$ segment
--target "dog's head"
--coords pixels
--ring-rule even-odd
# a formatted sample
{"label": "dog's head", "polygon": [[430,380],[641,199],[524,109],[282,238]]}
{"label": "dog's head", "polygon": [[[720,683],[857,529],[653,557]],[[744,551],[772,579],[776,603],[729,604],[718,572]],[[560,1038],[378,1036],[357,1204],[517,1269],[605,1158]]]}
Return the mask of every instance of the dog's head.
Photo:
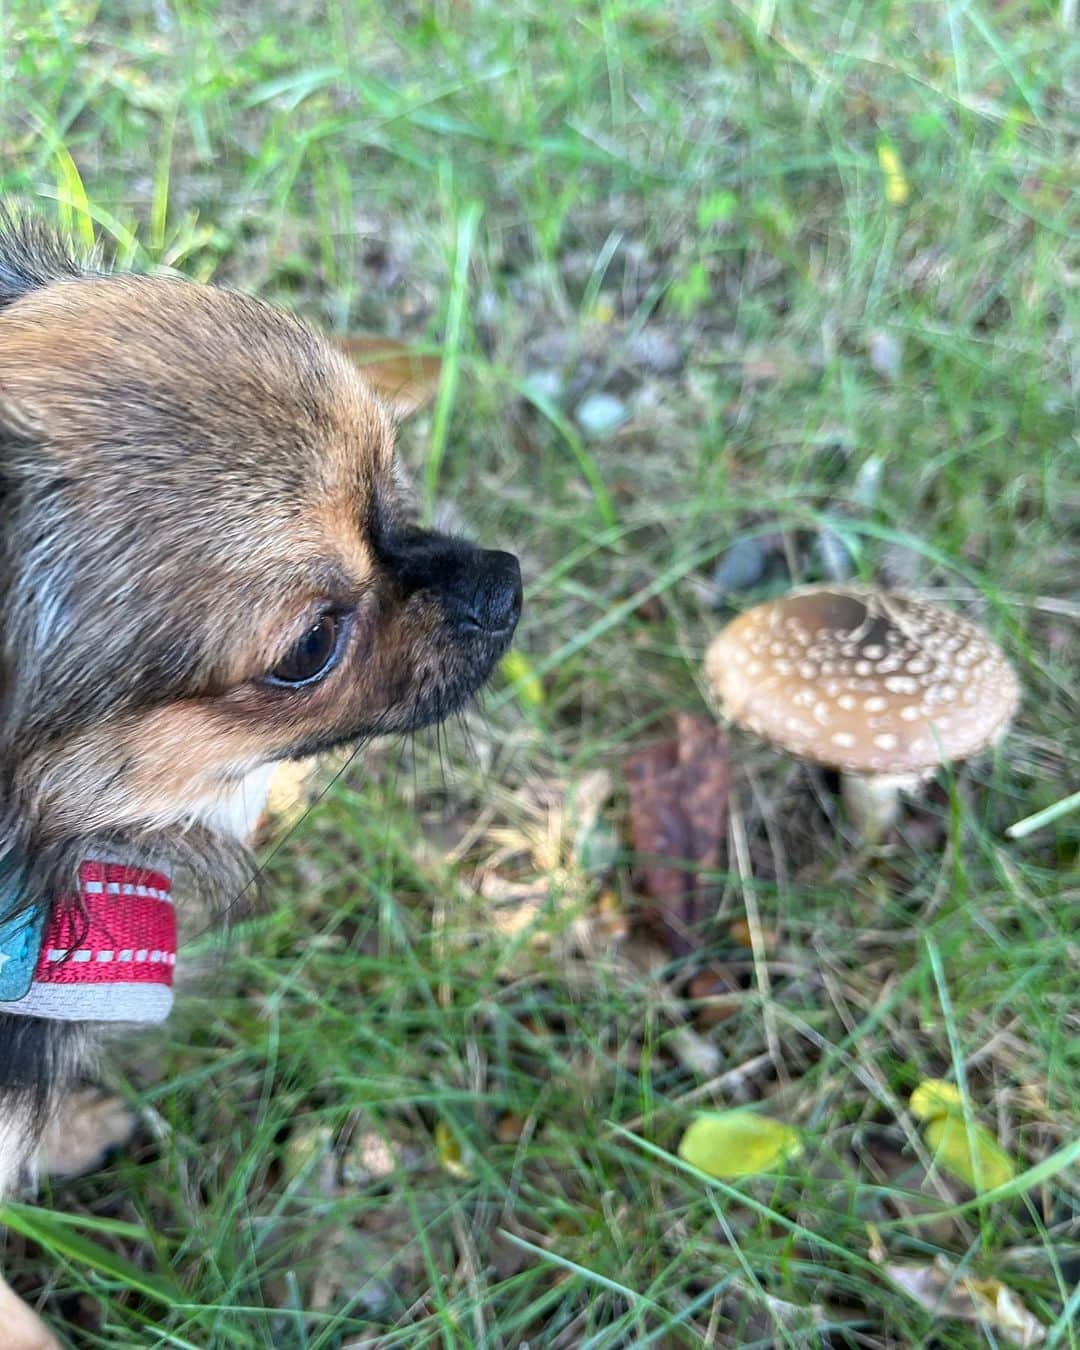
{"label": "dog's head", "polygon": [[292,317],[242,295],[170,278],[83,273],[41,229],[5,219],[0,230],[0,767],[6,793],[34,811],[38,829],[55,837],[134,824],[162,826],[197,818],[259,764],[437,721],[461,706],[486,678],[514,632],[522,600],[516,559],[416,527],[395,458],[393,418],[369,383],[332,344]]}

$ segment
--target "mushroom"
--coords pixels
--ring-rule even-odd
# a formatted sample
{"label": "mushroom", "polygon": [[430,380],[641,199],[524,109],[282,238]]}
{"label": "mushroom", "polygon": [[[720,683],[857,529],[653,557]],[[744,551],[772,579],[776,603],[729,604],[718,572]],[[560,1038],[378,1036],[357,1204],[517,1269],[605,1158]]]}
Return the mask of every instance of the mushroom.
{"label": "mushroom", "polygon": [[841,771],[844,801],[860,838],[871,842],[889,828],[899,816],[899,791],[916,787],[944,762],[969,757],[995,742],[1007,727],[1019,699],[1018,680],[1002,652],[978,626],[916,594],[820,584],[753,607],[735,619],[710,643],[704,669],[712,693],[729,719],[797,756]]}

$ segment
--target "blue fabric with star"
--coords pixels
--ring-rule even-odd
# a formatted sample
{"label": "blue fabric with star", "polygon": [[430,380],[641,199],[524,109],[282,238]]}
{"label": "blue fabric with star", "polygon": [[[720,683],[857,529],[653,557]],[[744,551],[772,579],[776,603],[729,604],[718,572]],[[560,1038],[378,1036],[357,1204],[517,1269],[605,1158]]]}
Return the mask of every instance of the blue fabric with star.
{"label": "blue fabric with star", "polygon": [[36,906],[7,917],[20,902],[24,892],[25,869],[16,859],[0,859],[0,1002],[13,1002],[22,999],[30,989],[44,934],[46,916],[45,907]]}

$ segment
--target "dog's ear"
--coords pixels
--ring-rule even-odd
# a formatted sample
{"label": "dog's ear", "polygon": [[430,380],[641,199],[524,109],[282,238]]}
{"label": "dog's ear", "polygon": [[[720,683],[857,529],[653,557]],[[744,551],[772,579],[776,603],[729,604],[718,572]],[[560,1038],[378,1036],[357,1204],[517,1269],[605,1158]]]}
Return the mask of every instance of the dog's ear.
{"label": "dog's ear", "polygon": [[419,353],[401,342],[374,335],[350,335],[334,337],[336,344],[356,365],[398,421],[403,421],[431,401],[437,392],[441,376],[441,360],[438,356]]}
{"label": "dog's ear", "polygon": [[60,236],[40,219],[8,204],[0,203],[0,311],[24,294],[62,279],[72,279],[81,275],[82,269]]}

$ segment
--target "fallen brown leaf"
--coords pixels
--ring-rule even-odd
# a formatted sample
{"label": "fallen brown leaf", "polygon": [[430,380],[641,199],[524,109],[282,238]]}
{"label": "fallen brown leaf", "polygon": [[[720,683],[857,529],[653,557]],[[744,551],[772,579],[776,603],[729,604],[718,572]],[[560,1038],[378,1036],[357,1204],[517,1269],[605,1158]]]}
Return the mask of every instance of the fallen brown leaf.
{"label": "fallen brown leaf", "polygon": [[495,1137],[499,1143],[506,1144],[516,1143],[520,1139],[525,1128],[526,1122],[524,1118],[509,1112],[500,1118],[496,1124],[495,1131]]}
{"label": "fallen brown leaf", "polygon": [[[730,923],[729,930],[729,938],[738,945],[748,949],[753,947],[753,940],[749,922],[745,916],[739,916]],[[762,941],[766,950],[774,950],[778,940],[778,934],[775,930],[763,929],[761,933]]]}
{"label": "fallen brown leaf", "polygon": [[1007,1343],[1021,1347],[1041,1346],[1046,1336],[1046,1328],[1026,1307],[1015,1293],[995,1277],[981,1277],[965,1274],[943,1256],[938,1256],[932,1264],[897,1263],[888,1261],[879,1236],[872,1229],[869,1256],[888,1278],[934,1317],[948,1317],[994,1329]]}
{"label": "fallen brown leaf", "polygon": [[375,335],[349,335],[335,338],[340,349],[355,362],[370,383],[401,419],[407,418],[432,399],[439,388],[442,364],[440,356],[421,354],[401,342]]}
{"label": "fallen brown leaf", "polygon": [[734,974],[725,966],[714,964],[694,975],[686,991],[687,998],[695,1005],[695,1024],[700,1031],[708,1030],[729,1018],[737,1012],[742,991]]}
{"label": "fallen brown leaf", "polygon": [[654,903],[643,911],[643,918],[675,956],[688,955],[698,943],[697,927],[712,915],[716,889],[701,877],[701,872],[719,868],[724,850],[730,782],[728,743],[724,731],[708,718],[680,713],[676,725],[676,737],[629,756],[623,765],[630,796],[630,821],[634,849],[643,859],[639,866],[640,887]]}

